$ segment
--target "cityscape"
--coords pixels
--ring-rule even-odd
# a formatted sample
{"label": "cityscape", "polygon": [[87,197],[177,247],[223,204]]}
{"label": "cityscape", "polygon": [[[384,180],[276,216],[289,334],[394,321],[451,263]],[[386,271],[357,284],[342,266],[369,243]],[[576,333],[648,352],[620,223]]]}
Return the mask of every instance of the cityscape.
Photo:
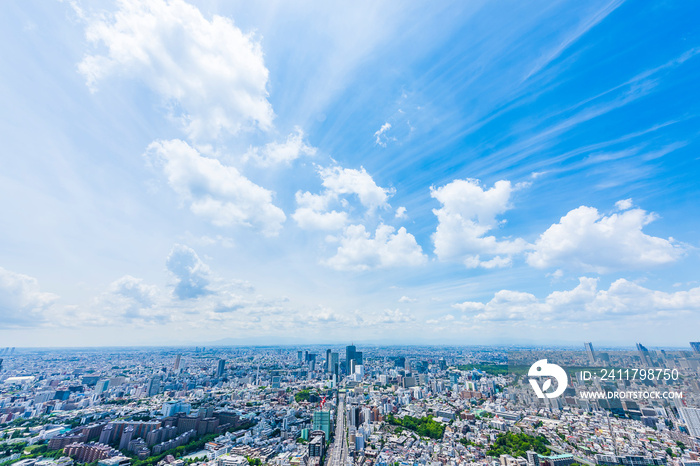
{"label": "cityscape", "polygon": [[[592,466],[697,466],[700,462],[700,342],[692,342],[686,351],[649,350],[640,343],[635,351],[601,350],[586,342],[584,349],[547,350],[549,358],[571,369],[562,397],[540,399],[528,384],[527,373],[519,370],[519,356],[531,362],[533,349],[474,347],[290,347],[98,348],[47,350],[6,348],[1,351],[0,398],[0,464],[22,466],[69,466],[77,463],[104,466],[255,466],[392,466],[401,465],[568,466],[572,464]],[[648,371],[669,371],[667,378],[585,377],[583,373],[632,367]],[[590,397],[585,394],[624,392],[682,394],[678,397]]]}
{"label": "cityscape", "polygon": [[1,0],[0,5],[0,466],[700,466],[700,1],[634,2],[627,0],[350,0]]}

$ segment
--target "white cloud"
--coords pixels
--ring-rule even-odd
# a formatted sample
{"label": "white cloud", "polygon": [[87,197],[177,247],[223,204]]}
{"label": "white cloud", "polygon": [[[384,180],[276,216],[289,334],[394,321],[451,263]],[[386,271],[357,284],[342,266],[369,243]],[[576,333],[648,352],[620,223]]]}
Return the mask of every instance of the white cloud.
{"label": "white cloud", "polygon": [[215,15],[208,21],[196,7],[179,0],[155,0],[144,2],[133,0],[121,0],[118,11],[87,18],[86,38],[97,46],[104,45],[103,50],[85,57],[78,67],[91,89],[95,89],[97,82],[111,75],[119,75],[139,79],[164,98],[184,124],[186,132],[193,138],[216,137],[223,131],[234,134],[243,128],[255,125],[263,129],[270,129],[274,115],[266,89],[268,74],[260,45],[251,35],[243,33],[230,19]]}
{"label": "white cloud", "polygon": [[[388,197],[395,191],[378,186],[364,168],[359,170],[334,167],[319,169],[319,174],[322,179],[322,184],[325,188],[321,194],[300,191],[296,193],[297,210],[292,216],[300,227],[306,229],[329,230],[339,230],[348,224],[350,215],[345,209],[349,208],[350,204],[344,195],[356,195],[362,205],[366,208],[369,213],[373,213],[377,208],[389,208]],[[341,210],[330,210],[333,203],[340,205]]]}
{"label": "white cloud", "polygon": [[127,275],[112,283],[108,289],[111,293],[131,299],[143,307],[150,307],[154,305],[157,294],[157,287],[153,285],[148,285],[141,279],[140,279]]}
{"label": "white cloud", "polygon": [[32,277],[10,271],[0,267],[0,328],[37,326],[45,321],[50,308],[58,299],[57,295],[41,291],[37,280]]}
{"label": "white cloud", "polygon": [[329,207],[329,203],[336,199],[336,195],[331,192],[327,192],[321,195],[298,191],[295,196],[298,207],[292,217],[302,229],[321,230],[338,230],[344,227],[348,221],[348,214],[343,211],[326,211]]}
{"label": "white cloud", "polygon": [[476,268],[480,267],[488,269],[501,268],[510,266],[512,263],[511,257],[506,257],[496,256],[489,260],[483,261],[481,260],[479,255],[475,255],[473,256],[466,256],[463,261],[464,265],[468,268]]}
{"label": "white cloud", "polygon": [[398,301],[398,302],[403,303],[412,303],[417,302],[417,299],[415,298],[411,298],[407,296],[402,296]]}
{"label": "white cloud", "polygon": [[110,284],[106,292],[94,299],[91,306],[91,312],[85,310],[79,311],[84,322],[94,325],[110,325],[119,322],[137,323],[157,322],[162,323],[169,320],[171,316],[162,308],[162,300],[158,288],[154,285],[148,285],[141,279],[127,275]]}
{"label": "white cloud", "polygon": [[210,270],[208,266],[204,264],[194,250],[186,246],[178,244],[174,246],[167,259],[166,264],[167,269],[173,274],[176,279],[176,283],[173,292],[176,297],[181,300],[193,299],[213,293],[209,286],[211,282],[210,277]]}
{"label": "white cloud", "polygon": [[415,266],[424,264],[427,260],[420,247],[416,242],[415,238],[402,227],[395,233],[393,227],[382,224],[377,228],[374,239],[363,225],[351,225],[346,228],[336,255],[325,262],[326,265],[338,270],[366,270],[376,268],[385,268],[403,266]]}
{"label": "white cloud", "polygon": [[626,199],[618,201],[614,204],[617,209],[622,211],[627,210],[633,207],[632,199]]}
{"label": "white cloud", "polygon": [[268,236],[277,234],[286,218],[282,210],[272,203],[273,193],[245,178],[235,167],[223,165],[219,160],[202,156],[198,151],[182,140],[169,141],[155,141],[149,145],[146,155],[154,164],[161,167],[172,189],[185,201],[189,202],[191,211],[195,214],[207,218],[216,226],[245,225],[256,225]]}
{"label": "white cloud", "polygon": [[[674,262],[684,254],[684,248],[673,240],[646,235],[641,229],[656,219],[656,215],[637,208],[605,216],[600,214],[596,208],[582,206],[569,212],[541,235],[534,245],[534,251],[528,254],[527,263],[538,268],[554,267],[575,268],[603,273],[618,269],[640,269]],[[621,205],[629,209],[631,202],[621,201]]]}
{"label": "white cloud", "polygon": [[324,168],[320,170],[323,186],[337,194],[356,194],[363,206],[372,211],[378,208],[384,208],[388,207],[387,198],[394,193],[394,189],[386,189],[377,185],[371,176],[366,171],[362,166],[359,170],[339,167],[339,165],[334,167]]}
{"label": "white cloud", "polygon": [[374,132],[375,139],[375,143],[383,147],[386,147],[388,141],[396,141],[396,139],[392,137],[389,137],[386,135],[387,131],[393,126],[389,122],[385,122],[378,131]]}
{"label": "white cloud", "polygon": [[301,128],[297,127],[294,132],[287,137],[286,141],[281,143],[273,142],[267,144],[261,148],[252,148],[244,158],[254,160],[258,165],[266,167],[280,164],[284,164],[288,165],[295,160],[303,155],[312,156],[316,154],[316,148],[307,145],[304,141],[304,134]]}
{"label": "white cloud", "polygon": [[[512,187],[510,181],[500,180],[490,189],[483,189],[478,180],[467,179],[457,180],[439,188],[431,188],[431,196],[442,204],[441,208],[432,210],[438,219],[438,225],[432,237],[434,242],[436,255],[442,260],[462,259],[468,267],[502,267],[510,264],[510,256],[521,252],[529,246],[523,239],[498,241],[494,236],[484,236],[500,224],[495,218],[510,208],[510,197],[513,191],[521,186]],[[484,254],[497,256],[483,262],[479,256]]]}
{"label": "white cloud", "polygon": [[524,321],[533,322],[555,320],[573,322],[587,322],[595,320],[629,319],[638,319],[645,316],[651,318],[665,318],[672,314],[677,316],[679,312],[694,313],[700,312],[700,286],[689,290],[670,293],[649,289],[624,279],[618,279],[606,290],[597,290],[598,279],[581,276],[578,286],[571,290],[553,292],[543,299],[538,299],[534,294],[507,290],[501,290],[487,303],[469,301],[453,305],[456,309],[472,314],[474,319],[490,321]]}
{"label": "white cloud", "polygon": [[408,217],[406,213],[406,208],[402,206],[397,208],[395,214],[395,218],[400,219],[407,219]]}

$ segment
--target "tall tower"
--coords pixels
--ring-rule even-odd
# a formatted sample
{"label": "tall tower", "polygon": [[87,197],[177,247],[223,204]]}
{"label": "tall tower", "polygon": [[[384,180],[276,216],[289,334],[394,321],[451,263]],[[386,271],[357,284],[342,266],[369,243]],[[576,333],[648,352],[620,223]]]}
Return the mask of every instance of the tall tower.
{"label": "tall tower", "polygon": [[700,354],[700,342],[690,342],[690,345],[692,349],[695,354]]}
{"label": "tall tower", "polygon": [[355,362],[355,358],[356,348],[354,345],[350,345],[346,347],[346,372],[349,374],[353,373],[350,371],[352,370],[354,365],[351,361]]}
{"label": "tall tower", "polygon": [[216,373],[216,377],[220,379],[223,375],[225,370],[225,365],[226,361],[223,359],[219,359],[217,368]]}
{"label": "tall tower", "polygon": [[179,354],[177,354],[175,359],[173,367],[173,371],[176,372],[178,371],[180,367],[181,355]]}
{"label": "tall tower", "polygon": [[594,363],[595,363],[596,358],[594,350],[591,342],[585,342],[584,345],[588,358],[589,363],[593,364]]}
{"label": "tall tower", "polygon": [[643,364],[647,366],[651,366],[651,360],[649,352],[647,348],[640,343],[637,343],[636,346]]}

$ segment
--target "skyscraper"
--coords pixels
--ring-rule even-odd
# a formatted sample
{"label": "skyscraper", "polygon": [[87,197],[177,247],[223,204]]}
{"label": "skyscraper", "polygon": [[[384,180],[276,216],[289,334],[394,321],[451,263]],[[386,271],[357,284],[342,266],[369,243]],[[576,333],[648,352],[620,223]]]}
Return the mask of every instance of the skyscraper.
{"label": "skyscraper", "polygon": [[148,396],[150,397],[154,396],[158,394],[160,390],[160,377],[158,376],[154,376],[149,380],[148,391]]}
{"label": "skyscraper", "polygon": [[330,372],[338,377],[339,377],[339,354],[334,352],[332,352],[330,356],[330,365],[331,367]]}
{"label": "skyscraper", "polygon": [[651,366],[651,360],[649,352],[647,348],[640,343],[637,343],[636,346],[643,364],[648,365],[646,366]]}
{"label": "skyscraper", "polygon": [[219,359],[217,368],[216,373],[216,377],[220,379],[223,375],[225,370],[225,365],[226,361],[223,359]]}
{"label": "skyscraper", "polygon": [[181,356],[180,354],[177,354],[175,359],[173,367],[173,371],[178,371],[180,366]]}
{"label": "skyscraper", "polygon": [[687,407],[683,407],[679,409],[680,413],[688,428],[690,434],[695,437],[700,437],[700,409],[696,408]]}
{"label": "skyscraper", "polygon": [[320,430],[324,432],[326,436],[326,438],[330,438],[330,411],[314,411],[313,416],[312,430]]}
{"label": "skyscraper", "polygon": [[346,373],[351,374],[351,370],[353,369],[351,366],[351,361],[355,360],[356,347],[354,345],[350,345],[346,347],[346,361],[345,365]]}
{"label": "skyscraper", "polygon": [[331,350],[327,348],[326,353],[325,372],[328,373],[332,372],[331,361]]}
{"label": "skyscraper", "polygon": [[585,342],[584,345],[588,358],[589,363],[594,364],[596,359],[592,344],[591,342]]}
{"label": "skyscraper", "polygon": [[692,349],[695,354],[700,354],[700,342],[690,342],[690,345]]}

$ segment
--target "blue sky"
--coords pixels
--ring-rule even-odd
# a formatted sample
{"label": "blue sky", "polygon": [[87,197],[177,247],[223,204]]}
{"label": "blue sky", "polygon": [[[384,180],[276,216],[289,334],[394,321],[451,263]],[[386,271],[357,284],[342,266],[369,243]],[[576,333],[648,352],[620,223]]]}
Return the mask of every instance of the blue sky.
{"label": "blue sky", "polygon": [[700,277],[698,273],[698,155],[700,48],[699,6],[692,3],[576,2],[458,2],[441,4],[280,2],[34,2],[15,2],[0,5],[0,141],[0,341],[15,346],[205,343],[224,339],[242,343],[318,342],[579,344],[585,340],[601,345],[683,346],[700,338]]}

